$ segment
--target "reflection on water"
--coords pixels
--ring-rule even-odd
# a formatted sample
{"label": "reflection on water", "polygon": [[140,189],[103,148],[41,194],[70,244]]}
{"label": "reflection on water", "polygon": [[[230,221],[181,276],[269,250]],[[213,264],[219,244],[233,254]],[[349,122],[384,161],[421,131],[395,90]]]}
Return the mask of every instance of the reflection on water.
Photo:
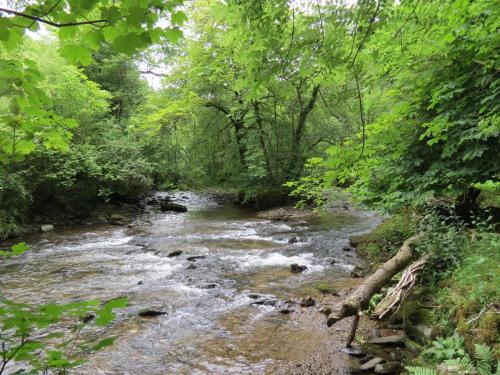
{"label": "reflection on water", "polygon": [[[74,370],[78,374],[258,374],[283,372],[289,361],[304,358],[326,338],[327,332],[319,329],[299,311],[288,315],[281,314],[272,306],[254,306],[249,294],[260,293],[286,300],[317,293],[311,286],[317,279],[340,283],[348,275],[355,260],[342,251],[352,234],[368,230],[377,224],[378,219],[366,213],[346,215],[324,215],[308,225],[277,222],[257,218],[254,212],[231,206],[221,206],[204,196],[190,193],[178,193],[175,197],[190,209],[186,214],[162,213],[152,208],[137,220],[133,228],[104,226],[47,234],[31,244],[32,251],[17,259],[8,260],[0,277],[2,292],[15,301],[32,303],[65,302],[86,299],[108,299],[126,295],[129,299],[129,307],[119,312],[118,317],[106,334],[118,336],[116,343],[95,355],[84,367]],[[136,313],[145,308],[157,308],[168,313],[153,319],[141,319]],[[307,266],[307,271],[298,275],[290,273],[289,266],[293,263]],[[167,257],[174,250],[181,250],[182,254],[176,257]],[[299,238],[298,243],[287,243],[292,236]],[[192,260],[187,259],[193,256],[205,256]]]}

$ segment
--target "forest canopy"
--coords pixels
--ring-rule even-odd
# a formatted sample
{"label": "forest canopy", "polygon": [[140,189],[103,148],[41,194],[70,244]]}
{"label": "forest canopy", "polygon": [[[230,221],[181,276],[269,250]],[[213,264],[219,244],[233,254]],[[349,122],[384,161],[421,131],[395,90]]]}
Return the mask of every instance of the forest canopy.
{"label": "forest canopy", "polygon": [[[498,5],[490,1],[427,1],[291,2],[275,0],[252,2],[193,1],[183,5],[181,1],[123,1],[111,6],[107,1],[65,1],[14,2],[12,8],[2,8],[2,134],[2,175],[2,219],[5,223],[20,221],[28,208],[41,203],[39,197],[68,196],[71,189],[82,188],[88,200],[117,198],[137,194],[154,186],[224,186],[241,190],[249,202],[262,194],[285,194],[291,187],[293,194],[321,202],[321,190],[330,186],[348,187],[362,201],[392,210],[407,204],[422,204],[435,196],[456,199],[482,184],[498,190],[498,16]],[[154,77],[162,86],[152,90],[143,77]],[[46,37],[29,39],[27,29]],[[106,160],[109,153],[117,155],[118,160]],[[127,155],[137,153],[132,166]],[[3,202],[8,194],[14,202]]]}

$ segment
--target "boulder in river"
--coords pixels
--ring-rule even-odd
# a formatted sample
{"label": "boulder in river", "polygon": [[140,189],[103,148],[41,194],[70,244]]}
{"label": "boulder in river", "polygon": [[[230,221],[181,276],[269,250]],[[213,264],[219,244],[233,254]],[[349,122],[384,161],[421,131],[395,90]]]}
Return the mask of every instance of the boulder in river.
{"label": "boulder in river", "polygon": [[198,256],[190,256],[186,258],[189,261],[195,261],[199,259],[204,259],[207,257],[204,255],[200,255]]}
{"label": "boulder in river", "polygon": [[45,225],[41,225],[40,230],[43,232],[48,232],[54,230],[54,225],[50,224],[43,224]]}
{"label": "boulder in river", "polygon": [[183,205],[176,203],[163,200],[165,201],[160,202],[160,207],[162,211],[185,212],[187,212],[187,207]]}
{"label": "boulder in river", "polygon": [[290,271],[293,273],[300,273],[306,270],[307,268],[307,266],[303,265],[299,265],[295,263],[290,265]]}
{"label": "boulder in river", "polygon": [[288,244],[294,244],[298,242],[298,240],[296,236],[292,236],[288,241]]}
{"label": "boulder in river", "polygon": [[116,225],[126,225],[129,221],[130,223],[130,219],[120,214],[112,213],[110,216],[110,223]]}
{"label": "boulder in river", "polygon": [[176,250],[172,252],[167,255],[169,258],[176,257],[182,254],[183,252],[180,250]]}

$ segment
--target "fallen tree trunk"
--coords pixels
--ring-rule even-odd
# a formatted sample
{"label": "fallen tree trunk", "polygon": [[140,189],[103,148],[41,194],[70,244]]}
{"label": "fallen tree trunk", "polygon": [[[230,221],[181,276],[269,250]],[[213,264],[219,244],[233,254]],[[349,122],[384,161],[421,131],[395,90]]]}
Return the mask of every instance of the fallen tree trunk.
{"label": "fallen tree trunk", "polygon": [[[400,271],[410,262],[414,255],[411,246],[423,238],[423,234],[421,233],[411,237],[405,241],[395,256],[390,259],[377,269],[377,271],[370,276],[345,300],[333,307],[332,312],[327,319],[327,325],[330,327],[335,323],[347,317],[356,315],[368,307],[370,299],[375,293],[379,292],[382,287],[392,279],[392,277]],[[353,331],[357,328],[353,326]]]}

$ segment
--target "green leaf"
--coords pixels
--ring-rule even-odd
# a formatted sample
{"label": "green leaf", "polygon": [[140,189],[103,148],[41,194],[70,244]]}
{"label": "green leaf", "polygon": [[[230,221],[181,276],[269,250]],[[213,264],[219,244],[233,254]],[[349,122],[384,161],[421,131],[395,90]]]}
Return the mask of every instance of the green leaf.
{"label": "green leaf", "polygon": [[24,242],[21,242],[11,246],[11,251],[17,255],[19,255],[23,253],[28,250],[29,250],[29,246]]}
{"label": "green leaf", "polygon": [[10,35],[10,29],[12,26],[12,25],[11,21],[4,17],[0,17],[0,41],[6,41],[9,39]]}
{"label": "green leaf", "polygon": [[75,64],[79,63],[85,66],[89,65],[92,61],[92,56],[90,50],[80,45],[72,44],[67,44],[60,48],[60,52],[61,56],[65,58],[70,62]]}
{"label": "green leaf", "polygon": [[166,29],[164,32],[165,37],[171,42],[175,44],[175,42],[176,44],[183,35],[182,31],[176,28],[169,28],[171,29]]}
{"label": "green leaf", "polygon": [[33,141],[27,140],[21,140],[15,144],[15,150],[16,154],[22,155],[24,156],[29,154],[35,150],[36,146],[36,145]]}
{"label": "green leaf", "polygon": [[104,326],[110,323],[115,318],[115,314],[110,311],[112,310],[109,310],[105,309],[98,312],[96,317],[95,324],[98,326]]}
{"label": "green leaf", "polygon": [[97,50],[99,49],[104,39],[102,33],[98,31],[92,31],[94,32],[90,32],[84,37],[83,41],[87,43],[92,49]]}
{"label": "green leaf", "polygon": [[184,22],[188,20],[187,16],[186,15],[183,11],[177,11],[171,15],[171,18],[172,24],[181,26]]}
{"label": "green leaf", "polygon": [[113,44],[113,48],[118,52],[122,52],[128,55],[131,55],[140,48],[144,46],[144,41],[135,33],[127,33],[129,34],[119,36],[114,40]]}
{"label": "green leaf", "polygon": [[109,43],[113,43],[117,37],[121,34],[119,30],[114,27],[106,27],[103,32],[104,40]]}
{"label": "green leaf", "polygon": [[103,348],[114,344],[116,337],[110,337],[105,339],[104,339],[97,344],[93,347],[93,350],[97,351]]}
{"label": "green leaf", "polygon": [[108,309],[119,308],[123,308],[127,307],[128,303],[128,298],[126,297],[122,297],[110,301],[105,304],[104,308],[110,308]]}

